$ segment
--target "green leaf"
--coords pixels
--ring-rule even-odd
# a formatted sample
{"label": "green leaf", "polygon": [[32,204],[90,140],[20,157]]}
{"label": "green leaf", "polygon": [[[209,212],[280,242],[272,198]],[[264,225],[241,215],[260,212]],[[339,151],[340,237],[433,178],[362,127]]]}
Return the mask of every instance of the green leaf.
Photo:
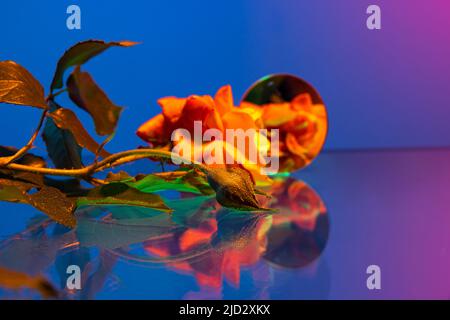
{"label": "green leaf", "polygon": [[211,213],[214,212],[216,203],[213,196],[192,196],[194,197],[189,197],[171,200],[166,202],[173,211],[171,215],[173,221],[181,225],[195,228],[199,225],[206,219],[211,217]]}
{"label": "green leaf", "polygon": [[111,42],[107,43],[103,41],[97,40],[89,40],[87,41],[80,42],[68,49],[60,59],[58,62],[57,66],[52,83],[50,88],[51,92],[56,89],[62,88],[63,82],[64,72],[70,67],[83,64],[92,58],[101,53],[107,49],[114,46],[127,47],[132,46],[138,44],[137,42],[126,41],[116,42]]}
{"label": "green leaf", "polygon": [[[68,169],[73,168],[81,168],[83,165],[81,159],[81,152],[82,148],[78,145],[72,133],[68,130],[60,130],[52,118],[47,118],[46,121],[43,132],[43,138],[45,142],[49,156],[57,168],[64,168]],[[50,102],[51,111],[56,111],[60,106],[53,102]]]}
{"label": "green leaf", "polygon": [[167,207],[162,199],[159,195],[145,193],[131,187],[124,183],[118,182],[114,182],[90,190],[86,196],[78,198],[77,202],[78,206],[87,205],[91,206],[96,205],[113,205],[136,206],[140,206],[154,209],[170,213],[171,209]]}
{"label": "green leaf", "polygon": [[28,204],[43,212],[57,222],[69,227],[73,227],[77,224],[73,214],[75,208],[75,202],[65,196],[62,192],[55,188],[31,183],[18,180],[6,179],[0,178],[0,200],[12,202],[19,202]]}
{"label": "green leaf", "polygon": [[0,102],[20,105],[33,106],[38,108],[47,109],[48,107],[45,100],[44,90],[41,84],[24,68],[18,64],[12,61],[0,61]]}
{"label": "green leaf", "polygon": [[[63,108],[59,108],[47,115],[52,118],[54,122],[59,129],[66,130],[70,131],[75,139],[78,145],[90,151],[95,154],[99,151],[100,145],[91,137],[82,124],[76,115],[71,110]],[[99,153],[100,156],[104,158],[110,155],[107,151],[102,148]]]}
{"label": "green leaf", "polygon": [[67,81],[67,86],[70,97],[75,104],[90,114],[94,121],[97,134],[102,136],[114,133],[116,127],[122,110],[122,108],[113,104],[104,92],[94,81],[89,73],[80,71],[79,67],[77,67],[70,76]]}
{"label": "green leaf", "polygon": [[164,176],[159,176],[154,174],[150,174],[135,182],[127,183],[131,186],[143,192],[149,193],[161,191],[172,190],[181,192],[185,192],[208,195],[215,193],[208,184],[205,178],[194,171],[187,171],[185,172],[174,172],[173,176],[170,173]]}

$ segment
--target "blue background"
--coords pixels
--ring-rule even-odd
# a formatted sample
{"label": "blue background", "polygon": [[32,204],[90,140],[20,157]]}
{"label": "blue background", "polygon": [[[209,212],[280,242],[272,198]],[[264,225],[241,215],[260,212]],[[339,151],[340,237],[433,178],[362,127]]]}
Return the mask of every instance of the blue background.
{"label": "blue background", "polygon": [[[330,128],[326,149],[384,148],[389,147],[433,147],[450,145],[449,107],[450,71],[450,34],[449,1],[365,1],[357,0],[339,1],[251,0],[241,1],[73,1],[2,1],[0,19],[2,41],[0,60],[12,59],[26,67],[48,88],[58,59],[66,48],[81,40],[92,39],[143,41],[141,45],[130,48],[113,48],[88,63],[85,67],[116,104],[126,107],[115,139],[109,146],[110,152],[131,148],[143,143],[133,134],[140,124],[159,111],[156,100],[165,95],[213,94],[222,85],[231,83],[237,100],[256,79],[270,73],[285,72],[296,74],[313,84],[323,96],[329,110]],[[0,144],[20,147],[27,141],[37,122],[40,112],[32,108],[1,106],[0,113],[2,132]],[[366,29],[366,7],[374,3],[380,5],[382,12],[382,29],[373,31]],[[66,7],[71,4],[79,4],[82,12],[82,29],[70,31],[66,27]],[[90,119],[82,113],[82,117],[92,129]],[[68,99],[61,99],[62,104],[69,105]]]}

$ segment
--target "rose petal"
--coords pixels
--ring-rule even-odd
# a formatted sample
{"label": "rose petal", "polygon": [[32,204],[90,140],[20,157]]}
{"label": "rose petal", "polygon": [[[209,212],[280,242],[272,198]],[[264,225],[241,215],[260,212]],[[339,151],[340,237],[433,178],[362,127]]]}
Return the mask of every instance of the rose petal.
{"label": "rose petal", "polygon": [[152,118],[143,124],[139,127],[136,133],[140,138],[147,142],[159,144],[163,143],[168,140],[165,134],[164,126],[165,120],[163,114],[159,114]]}
{"label": "rose petal", "polygon": [[264,125],[267,127],[278,127],[296,118],[297,114],[295,110],[292,110],[289,103],[278,103],[274,104],[270,104],[264,105],[263,109],[263,113],[262,117]]}
{"label": "rose petal", "polygon": [[215,110],[213,110],[208,116],[206,119],[206,126],[209,130],[209,128],[214,128],[219,130],[222,131],[224,130],[224,126],[221,118],[219,112],[218,112]]}
{"label": "rose petal", "polygon": [[163,114],[170,122],[174,123],[179,120],[180,117],[182,113],[182,111],[187,99],[185,98],[169,97],[165,97],[160,99],[156,102],[162,107],[163,113]]}
{"label": "rose petal", "polygon": [[308,93],[302,93],[293,98],[291,104],[291,108],[294,110],[310,110],[308,109],[312,106],[312,102],[311,95]]}
{"label": "rose petal", "polygon": [[298,143],[297,139],[295,135],[291,133],[287,133],[286,138],[286,145],[287,147],[290,152],[301,157],[305,157],[308,153],[308,149]]}
{"label": "rose petal", "polygon": [[238,111],[240,110],[237,110],[226,113],[222,118],[223,124],[225,129],[241,129],[245,130],[250,129],[257,129],[257,127],[254,121],[250,115],[246,112]]}
{"label": "rose petal", "polygon": [[231,111],[234,107],[234,105],[231,87],[230,85],[225,85],[218,90],[214,98],[217,110],[221,116]]}
{"label": "rose petal", "polygon": [[213,99],[209,96],[198,96],[194,95],[189,97],[187,99],[179,119],[175,124],[175,128],[183,128],[187,130],[192,134],[194,133],[194,121],[202,121],[202,130],[207,130],[206,121],[210,115],[214,110],[214,103]]}

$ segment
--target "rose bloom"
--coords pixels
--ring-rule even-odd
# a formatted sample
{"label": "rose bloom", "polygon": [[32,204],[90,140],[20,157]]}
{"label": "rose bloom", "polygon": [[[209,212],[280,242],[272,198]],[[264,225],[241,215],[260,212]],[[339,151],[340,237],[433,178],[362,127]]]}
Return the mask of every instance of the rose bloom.
{"label": "rose bloom", "polygon": [[[255,148],[267,148],[266,151],[270,150],[270,132],[267,141],[246,141],[246,150],[237,150],[234,145],[231,149],[223,148],[226,143],[225,129],[280,129],[280,135],[280,171],[293,171],[308,165],[319,152],[325,139],[326,131],[326,117],[324,105],[312,104],[309,94],[302,94],[298,96],[290,103],[276,103],[259,106],[244,101],[239,107],[234,106],[231,87],[227,85],[219,89],[214,97],[207,95],[200,96],[192,95],[186,98],[166,97],[159,99],[158,104],[162,107],[162,112],[149,120],[139,127],[137,131],[138,136],[156,148],[173,148],[174,144],[171,140],[172,133],[177,129],[182,128],[187,130],[193,138],[194,132],[194,121],[202,121],[202,132],[211,129],[216,129],[223,133],[223,141],[204,142],[200,152],[215,149],[215,145],[219,143],[224,152],[223,158],[229,150],[233,150],[232,158],[237,162],[237,158],[244,159],[244,166],[249,169],[258,182],[267,181],[259,172],[258,167],[266,165],[262,161],[254,164],[247,162],[250,143],[255,143]],[[192,148],[191,160],[199,159],[198,154],[195,153],[198,148]],[[177,143],[187,143],[193,146],[193,141],[182,141]]]}
{"label": "rose bloom", "polygon": [[258,129],[262,128],[261,111],[252,109],[238,108],[234,106],[231,88],[228,84],[219,89],[214,98],[208,95],[199,96],[197,95],[192,95],[186,98],[168,97],[161,98],[157,102],[162,107],[162,112],[141,125],[137,131],[137,135],[144,140],[150,143],[155,147],[161,147],[171,143],[171,138],[172,132],[179,128],[183,128],[189,131],[193,137],[194,131],[194,121],[202,121],[203,128],[203,132],[209,129],[217,129],[223,132],[227,129]]}
{"label": "rose bloom", "polygon": [[[187,143],[192,150],[190,160],[206,159],[198,156],[198,151],[205,155],[205,150],[213,150],[212,155],[217,146],[223,153],[223,160],[221,164],[225,163],[227,153],[236,163],[240,160],[258,182],[268,182],[267,177],[261,176],[259,168],[265,164],[261,162],[251,163],[247,160],[251,143],[256,150],[261,146],[268,148],[270,144],[268,140],[250,141],[246,140],[246,150],[237,150],[234,144],[226,148],[226,129],[251,129],[258,130],[263,128],[261,117],[261,111],[253,108],[235,108],[230,85],[226,85],[219,89],[214,97],[207,95],[200,96],[193,95],[186,98],[168,97],[159,99],[158,104],[162,107],[162,112],[141,125],[137,131],[137,136],[150,143],[153,147],[171,149],[176,145]],[[216,140],[204,142],[201,148],[194,148],[194,121],[202,121],[202,133],[209,129],[218,129],[222,134],[222,140]],[[191,134],[191,140],[187,141],[183,139],[175,143],[171,141],[172,133],[177,129],[185,129]]]}

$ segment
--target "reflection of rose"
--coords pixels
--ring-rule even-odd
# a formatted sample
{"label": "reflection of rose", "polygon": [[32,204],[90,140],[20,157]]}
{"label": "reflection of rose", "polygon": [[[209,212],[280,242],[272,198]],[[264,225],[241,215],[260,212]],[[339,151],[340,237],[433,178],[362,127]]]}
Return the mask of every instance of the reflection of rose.
{"label": "reflection of rose", "polygon": [[327,210],[322,200],[305,182],[291,178],[288,179],[280,181],[275,181],[271,189],[272,200],[270,204],[270,208],[278,209],[279,213],[273,216],[273,225],[279,225],[285,223],[296,223],[300,228],[309,230],[311,231],[315,229],[318,216],[326,214]]}
{"label": "reflection of rose", "polygon": [[[221,244],[204,252],[198,257],[182,262],[167,263],[169,266],[182,272],[187,272],[194,275],[200,287],[220,288],[224,279],[230,284],[235,287],[239,287],[240,281],[240,268],[255,264],[264,250],[262,239],[258,236],[257,231],[263,228],[264,220],[260,220],[251,234],[240,235],[240,237],[233,239],[233,243]],[[146,242],[145,249],[150,253],[162,257],[169,257],[195,250],[206,243],[211,243],[217,231],[217,224],[216,219],[208,219],[200,224],[198,228],[190,228],[179,235],[175,236],[169,240],[153,242]]]}
{"label": "reflection of rose", "polygon": [[[325,206],[318,195],[304,182],[291,179],[282,181],[276,180],[270,191],[271,198],[267,204],[272,208],[277,208],[278,212],[271,214],[256,215],[252,213],[243,214],[236,212],[224,210],[206,215],[199,214],[203,219],[194,227],[190,227],[168,239],[161,241],[149,241],[145,242],[145,248],[150,254],[167,258],[192,253],[192,259],[188,259],[181,262],[168,262],[168,265],[176,270],[194,275],[200,288],[222,288],[223,279],[235,287],[239,287],[241,269],[253,265],[263,258],[281,267],[303,267],[318,257],[324,248],[328,234],[328,220]],[[200,249],[201,255],[197,254]]]}
{"label": "reflection of rose", "polygon": [[290,178],[283,181],[276,181],[272,189],[270,207],[278,209],[278,213],[273,215],[273,220],[272,227],[267,234],[267,246],[263,258],[281,267],[297,268],[306,266],[319,257],[324,249],[328,239],[329,223],[326,207],[318,195],[304,182]]}

